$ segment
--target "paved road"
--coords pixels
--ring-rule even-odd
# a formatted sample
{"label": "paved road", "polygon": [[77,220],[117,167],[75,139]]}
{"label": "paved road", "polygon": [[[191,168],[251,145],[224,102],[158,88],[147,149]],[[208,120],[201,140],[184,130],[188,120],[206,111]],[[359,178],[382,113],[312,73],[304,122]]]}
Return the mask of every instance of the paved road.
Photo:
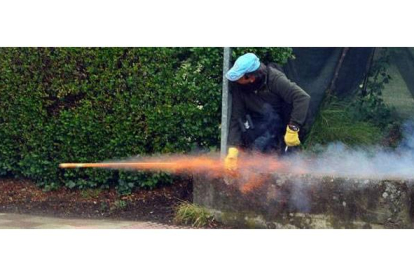
{"label": "paved road", "polygon": [[0,229],[177,229],[182,227],[160,224],[152,222],[130,221],[104,220],[80,219],[70,219],[47,217],[7,213],[0,213]]}

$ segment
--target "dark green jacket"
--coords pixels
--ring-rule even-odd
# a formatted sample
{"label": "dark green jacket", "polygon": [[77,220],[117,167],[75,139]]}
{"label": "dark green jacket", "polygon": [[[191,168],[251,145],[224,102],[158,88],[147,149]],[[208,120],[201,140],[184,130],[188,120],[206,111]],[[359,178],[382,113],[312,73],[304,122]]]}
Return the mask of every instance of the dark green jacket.
{"label": "dark green jacket", "polygon": [[242,91],[239,85],[233,84],[231,89],[232,95],[232,111],[229,129],[229,133],[228,142],[229,146],[238,146],[242,143],[240,126],[238,120],[240,119],[245,120],[245,116],[248,114],[253,117],[265,116],[263,105],[267,103],[271,105],[278,114],[282,115],[284,105],[292,105],[292,111],[290,115],[289,121],[300,126],[304,123],[307,115],[310,99],[309,95],[295,83],[290,81],[282,72],[270,66],[266,66],[266,76],[263,84],[260,89],[253,92]]}

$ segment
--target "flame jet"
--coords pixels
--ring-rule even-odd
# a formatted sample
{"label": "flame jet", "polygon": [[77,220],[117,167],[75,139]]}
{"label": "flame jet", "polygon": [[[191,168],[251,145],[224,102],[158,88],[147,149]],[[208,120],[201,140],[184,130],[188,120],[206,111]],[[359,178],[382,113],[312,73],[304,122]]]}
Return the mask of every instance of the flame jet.
{"label": "flame jet", "polygon": [[[115,169],[143,170],[152,171],[165,171],[175,173],[206,173],[210,175],[220,176],[226,174],[223,162],[219,157],[203,156],[175,156],[155,159],[156,158],[149,158],[138,160],[141,162],[131,161],[93,163],[63,163],[58,166],[61,168],[67,169],[74,168],[92,168]],[[280,160],[266,156],[261,155],[257,156],[249,156],[245,158],[240,158],[238,165],[238,172],[252,172],[259,173],[280,172],[286,170],[286,164]]]}
{"label": "flame jet", "polygon": [[202,157],[177,157],[173,158],[166,158],[169,160],[152,160],[145,162],[136,162],[132,161],[124,162],[115,162],[93,163],[63,163],[58,166],[63,169],[80,168],[92,168],[115,169],[143,170],[152,171],[165,171],[175,173],[211,173],[219,175],[224,173],[224,168],[220,158]]}

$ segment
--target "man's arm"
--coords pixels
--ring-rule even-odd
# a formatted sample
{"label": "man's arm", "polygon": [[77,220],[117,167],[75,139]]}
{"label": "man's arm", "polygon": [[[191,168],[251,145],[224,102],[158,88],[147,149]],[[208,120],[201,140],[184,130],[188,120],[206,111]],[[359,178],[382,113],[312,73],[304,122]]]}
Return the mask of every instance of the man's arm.
{"label": "man's arm", "polygon": [[295,83],[290,81],[282,72],[278,71],[277,72],[276,76],[271,79],[269,85],[270,83],[271,92],[276,93],[282,97],[286,102],[293,105],[292,113],[291,114],[290,123],[301,126],[305,122],[309,106],[310,96],[301,88]]}
{"label": "man's arm", "polygon": [[242,142],[241,135],[241,130],[238,122],[239,118],[243,118],[245,115],[245,106],[241,97],[240,92],[236,89],[238,88],[234,85],[231,90],[232,92],[232,100],[231,117],[229,127],[228,145],[231,147],[236,147],[240,146]]}

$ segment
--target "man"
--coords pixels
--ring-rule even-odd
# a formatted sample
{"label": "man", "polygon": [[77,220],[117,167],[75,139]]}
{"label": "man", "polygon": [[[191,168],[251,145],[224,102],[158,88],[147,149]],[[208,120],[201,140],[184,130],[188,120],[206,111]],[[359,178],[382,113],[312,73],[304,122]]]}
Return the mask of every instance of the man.
{"label": "man", "polygon": [[[284,73],[272,66],[267,66],[261,62],[257,56],[252,53],[248,53],[239,57],[232,68],[227,72],[226,77],[231,83],[232,93],[232,111],[229,129],[229,135],[228,139],[229,149],[225,162],[226,170],[237,170],[237,160],[240,148],[244,148],[265,153],[280,151],[286,147],[295,147],[300,145],[299,134],[300,128],[305,121],[309,105],[310,96],[296,84],[288,79]],[[290,105],[291,109],[290,115],[286,116],[287,110]]]}

